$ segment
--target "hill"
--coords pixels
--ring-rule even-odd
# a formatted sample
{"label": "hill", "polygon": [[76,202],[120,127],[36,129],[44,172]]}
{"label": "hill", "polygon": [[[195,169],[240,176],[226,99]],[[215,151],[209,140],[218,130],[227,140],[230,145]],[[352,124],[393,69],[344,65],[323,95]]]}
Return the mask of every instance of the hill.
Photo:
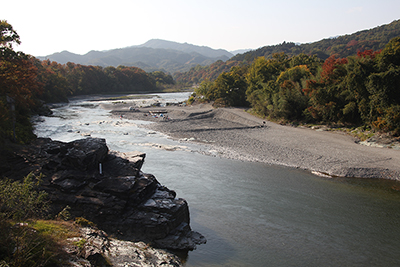
{"label": "hill", "polygon": [[194,84],[199,83],[206,79],[213,81],[222,73],[230,70],[234,66],[250,64],[258,57],[272,58],[273,54],[282,52],[291,57],[298,55],[302,53],[308,55],[314,55],[323,60],[334,54],[343,58],[354,55],[359,51],[371,50],[378,51],[384,48],[387,43],[394,37],[400,36],[400,19],[389,24],[380,26],[369,30],[360,31],[353,34],[329,38],[313,43],[303,44],[288,42],[284,42],[281,44],[270,46],[266,46],[240,54],[237,54],[225,62],[218,61],[208,66],[197,66],[184,73],[175,73],[174,76],[177,82],[185,84]]}
{"label": "hill", "polygon": [[84,55],[75,54],[67,51],[56,53],[43,57],[37,57],[41,60],[48,59],[63,64],[70,62],[85,65],[92,65],[105,67],[110,66],[118,67],[119,65],[139,67],[148,72],[153,71],[160,70],[171,73],[188,71],[192,67],[199,65],[204,66],[209,65],[218,60],[227,60],[234,55],[223,49],[216,50],[205,46],[198,46],[185,43],[185,44],[155,39],[149,41],[142,45],[104,51],[91,51]]}
{"label": "hill", "polygon": [[187,53],[197,53],[207,57],[214,58],[218,58],[222,56],[227,56],[225,57],[230,58],[234,55],[226,50],[220,49],[213,49],[209,47],[205,46],[199,46],[191,44],[185,43],[181,43],[169,41],[158,39],[152,39],[141,45],[138,47],[148,47],[156,49],[169,49],[176,50]]}
{"label": "hill", "polygon": [[262,56],[267,58],[271,58],[273,54],[283,52],[289,56],[294,56],[303,53],[309,55],[315,55],[324,60],[335,53],[340,57],[346,57],[357,54],[358,51],[372,50],[377,51],[383,49],[386,44],[394,37],[400,36],[400,19],[388,24],[376,27],[372,29],[360,31],[352,34],[329,38],[324,39],[313,43],[301,44],[297,44],[290,42],[284,42],[281,44],[262,47],[258,49],[234,56],[231,60],[236,61],[244,61],[251,62],[256,58]]}

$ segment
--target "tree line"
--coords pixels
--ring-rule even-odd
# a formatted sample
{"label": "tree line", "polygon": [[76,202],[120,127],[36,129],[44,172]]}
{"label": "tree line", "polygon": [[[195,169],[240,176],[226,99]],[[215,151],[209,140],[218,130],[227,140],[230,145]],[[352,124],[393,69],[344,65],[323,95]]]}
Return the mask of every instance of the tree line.
{"label": "tree line", "polygon": [[9,140],[23,143],[34,137],[30,120],[30,114],[40,112],[44,102],[60,102],[67,101],[68,97],[80,95],[103,93],[135,93],[161,91],[176,84],[171,75],[158,71],[148,73],[136,67],[129,67],[125,66],[111,67],[89,66],[71,63],[61,64],[47,60],[41,61],[29,55],[14,50],[13,46],[21,43],[19,35],[6,20],[0,20],[0,141]]}
{"label": "tree line", "polygon": [[67,98],[71,96],[104,93],[135,93],[161,91],[167,87],[175,84],[173,77],[163,72],[159,71],[148,73],[139,68],[123,66],[114,67],[110,66],[106,67],[76,64],[71,62],[64,64],[60,64],[54,61],[32,59],[34,64],[38,70],[38,79],[43,85],[43,92],[40,98],[46,102],[58,102],[67,101]]}
{"label": "tree line", "polygon": [[400,20],[396,20],[389,24],[373,28],[374,29],[360,31],[353,34],[323,39],[317,42],[302,44],[296,44],[292,42],[285,42],[275,45],[266,46],[241,54],[236,55],[225,62],[221,61],[216,62],[208,66],[200,66],[192,67],[189,71],[182,73],[177,72],[173,75],[178,84],[179,83],[190,85],[199,83],[207,79],[213,81],[223,72],[229,71],[231,67],[239,65],[251,64],[255,60],[260,57],[264,57],[270,60],[275,54],[284,53],[289,57],[293,57],[302,54],[311,55],[315,55],[320,59],[324,60],[333,55],[344,58],[355,55],[360,51],[370,50],[377,51],[382,50],[390,40],[395,37],[400,36]]}
{"label": "tree line", "polygon": [[379,131],[390,132],[395,135],[400,135],[400,36],[390,40],[383,50],[375,51],[371,50],[359,51],[356,55],[343,58],[333,55],[324,60],[314,55],[301,54],[290,57],[284,53],[276,53],[270,58],[258,57],[249,65],[231,67],[231,71],[220,74],[214,81],[204,80],[195,91],[196,98],[202,101],[214,101],[215,106],[249,106],[252,111],[260,116],[275,120],[362,125]]}

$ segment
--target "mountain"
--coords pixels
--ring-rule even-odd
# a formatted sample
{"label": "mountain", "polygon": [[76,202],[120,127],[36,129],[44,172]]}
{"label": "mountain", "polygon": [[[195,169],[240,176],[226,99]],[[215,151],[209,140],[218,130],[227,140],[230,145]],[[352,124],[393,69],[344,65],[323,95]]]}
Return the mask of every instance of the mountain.
{"label": "mountain", "polygon": [[241,49],[237,50],[231,51],[229,52],[234,55],[246,53],[247,52],[252,50],[254,49]]}
{"label": "mountain", "polygon": [[160,70],[171,73],[188,71],[192,67],[199,65],[204,66],[209,65],[218,60],[226,61],[234,55],[227,51],[220,49],[216,50],[205,46],[197,46],[185,43],[184,44],[156,39],[153,39],[141,45],[103,51],[91,51],[84,55],[75,54],[67,51],[56,53],[43,57],[37,57],[41,60],[48,59],[63,64],[70,62],[85,65],[95,65],[104,67],[109,66],[117,67],[118,65],[133,66],[141,68],[147,71],[151,71]]}
{"label": "mountain", "polygon": [[192,52],[198,53],[204,56],[212,58],[218,58],[222,56],[226,56],[227,58],[231,58],[234,54],[231,53],[225,50],[221,49],[216,50],[206,46],[199,46],[186,43],[180,43],[158,39],[152,39],[141,45],[138,46],[141,47],[148,47],[156,49],[169,49],[181,51],[187,53],[194,53]]}
{"label": "mountain", "polygon": [[376,27],[372,29],[360,31],[352,34],[327,38],[313,43],[301,44],[289,42],[284,42],[281,44],[271,46],[267,46],[241,54],[238,54],[230,59],[236,61],[244,61],[251,62],[256,58],[262,56],[267,58],[271,58],[273,54],[283,52],[289,56],[294,56],[301,53],[315,55],[324,60],[334,54],[344,58],[349,56],[356,55],[358,51],[372,50],[377,51],[384,48],[384,47],[391,39],[400,35],[400,20],[396,20],[391,23]]}

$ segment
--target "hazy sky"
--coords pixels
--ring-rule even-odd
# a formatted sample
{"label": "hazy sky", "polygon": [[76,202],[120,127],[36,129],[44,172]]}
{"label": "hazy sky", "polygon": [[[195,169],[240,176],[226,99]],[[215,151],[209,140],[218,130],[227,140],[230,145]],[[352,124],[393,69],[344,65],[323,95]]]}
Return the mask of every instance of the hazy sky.
{"label": "hazy sky", "polygon": [[217,49],[221,48],[229,51],[247,48],[255,49],[267,45],[273,45],[285,42],[307,43],[334,36],[348,34],[389,23],[400,18],[400,0],[336,0],[332,1],[320,0],[288,0],[284,1],[256,0],[117,0],[110,1],[74,0],[63,1],[46,0],[7,0],[0,5],[0,18],[8,21],[20,35],[22,44],[15,49],[36,56],[43,56],[66,50],[83,55],[91,50],[105,50],[142,44],[151,39],[161,39],[183,43],[208,46]]}

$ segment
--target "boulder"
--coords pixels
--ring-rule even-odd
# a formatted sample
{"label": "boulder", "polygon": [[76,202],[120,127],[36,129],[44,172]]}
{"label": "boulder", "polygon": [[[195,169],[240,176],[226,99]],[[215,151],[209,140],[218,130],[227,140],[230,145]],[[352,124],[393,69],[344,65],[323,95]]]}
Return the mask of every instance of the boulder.
{"label": "boulder", "polygon": [[44,173],[44,177],[41,186],[49,195],[51,202],[51,212],[55,215],[68,206],[73,217],[83,217],[93,222],[100,228],[121,239],[133,241],[143,241],[162,248],[185,250],[194,250],[197,244],[205,243],[205,238],[190,229],[188,204],[184,199],[176,198],[176,193],[166,187],[161,185],[153,175],[143,173],[141,170],[146,154],[137,152],[128,154],[127,158],[123,158],[123,153],[110,152],[104,139],[94,138],[87,138],[67,143],[45,139],[39,139],[27,149],[18,152],[18,158],[23,158],[30,168],[21,168],[26,171],[32,171],[36,174]]}

